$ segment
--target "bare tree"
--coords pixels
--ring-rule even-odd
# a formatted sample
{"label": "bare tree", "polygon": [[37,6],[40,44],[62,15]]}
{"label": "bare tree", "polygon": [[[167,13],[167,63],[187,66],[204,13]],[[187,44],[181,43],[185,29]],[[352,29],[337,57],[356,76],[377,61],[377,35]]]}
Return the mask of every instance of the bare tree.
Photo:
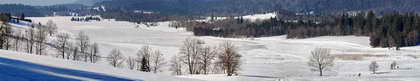
{"label": "bare tree", "polygon": [[188,38],[184,40],[183,45],[180,50],[181,57],[184,63],[187,64],[189,74],[197,74],[201,73],[199,71],[199,56],[201,48],[202,46],[200,45],[204,43],[204,42],[198,39],[194,38]]}
{"label": "bare tree", "polygon": [[141,71],[146,72],[150,72],[151,70],[150,63],[150,59],[152,52],[152,48],[151,50],[150,46],[146,45],[144,46],[138,51],[137,56],[137,61],[141,64],[138,66],[138,70]]}
{"label": "bare tree", "polygon": [[52,36],[57,30],[57,26],[52,20],[48,20],[50,21],[47,21],[46,26],[47,24],[46,28],[49,35]]}
{"label": "bare tree", "polygon": [[[70,59],[72,56],[74,50],[74,46],[72,42],[69,42],[67,46],[68,47],[68,51],[64,51],[67,53],[66,59],[70,60]],[[76,49],[76,51],[77,51],[77,50]]]}
{"label": "bare tree", "polygon": [[200,62],[201,66],[200,67],[203,72],[203,74],[208,74],[209,71],[212,63],[215,59],[217,53],[215,52],[217,51],[213,50],[215,49],[209,46],[205,46],[207,47],[202,48],[200,55]]}
{"label": "bare tree", "polygon": [[329,68],[334,66],[334,63],[335,57],[330,54],[330,49],[322,48],[318,48],[314,49],[311,53],[311,56],[310,56],[308,64],[310,67],[311,71],[318,71],[320,76],[323,76],[323,72],[329,70]]}
{"label": "bare tree", "polygon": [[57,40],[56,38],[58,48],[57,48],[63,59],[65,59],[66,55],[65,55],[67,50],[66,49],[70,48],[68,47],[70,36],[68,33],[60,33],[56,35]]}
{"label": "bare tree", "polygon": [[90,53],[90,61],[93,63],[95,63],[100,60],[100,55],[98,55],[99,51],[99,47],[97,43],[93,43],[91,46]]}
{"label": "bare tree", "polygon": [[77,46],[73,47],[73,53],[72,57],[73,55],[73,60],[79,60],[80,57],[78,51],[79,53],[79,50]]}
{"label": "bare tree", "polygon": [[11,43],[12,39],[13,38],[9,37],[10,34],[11,36],[13,32],[11,28],[12,27],[7,27],[6,26],[5,31],[2,32],[6,34],[2,34],[7,36],[4,36],[4,40],[3,38],[4,42],[5,50],[9,50],[12,45]]}
{"label": "bare tree", "polygon": [[175,55],[171,58],[170,65],[170,69],[174,75],[182,75],[182,62],[181,64],[182,60],[178,58],[180,57],[176,54],[177,55]]}
{"label": "bare tree", "polygon": [[377,72],[379,67],[376,61],[372,61],[370,65],[369,66],[369,71],[372,71],[374,75],[375,73],[376,75],[376,70]]}
{"label": "bare tree", "polygon": [[11,35],[12,31],[11,33],[11,29],[10,25],[6,24],[0,24],[0,49],[2,49],[6,48],[7,51],[9,44],[8,34],[9,35]]}
{"label": "bare tree", "polygon": [[237,53],[236,47],[230,42],[227,41],[220,46],[221,47],[221,51],[219,55],[218,56],[218,64],[219,62],[222,68],[227,74],[227,76],[232,76],[232,75],[237,73],[237,72],[240,68],[240,58],[242,57],[241,55]]}
{"label": "bare tree", "polygon": [[28,53],[32,54],[33,53],[33,49],[35,42],[35,30],[33,28],[29,28],[26,32],[26,40],[27,38],[26,45],[27,45],[26,48]]}
{"label": "bare tree", "polygon": [[330,54],[330,49],[322,48],[314,48],[316,49],[311,52],[311,57],[310,55],[308,64],[312,72],[313,71],[317,71],[319,72],[319,76],[322,76],[324,71],[331,69],[329,68],[334,66],[334,63],[335,57]]}
{"label": "bare tree", "polygon": [[166,63],[162,53],[161,54],[160,50],[155,50],[155,51],[151,56],[151,64],[152,62],[151,66],[152,64],[151,68],[152,67],[151,69],[153,72],[154,73],[162,72],[161,68],[162,70],[162,68]]}
{"label": "bare tree", "polygon": [[123,67],[124,60],[125,58],[122,53],[119,49],[113,49],[109,55],[108,55],[107,59],[112,66],[115,67]]}
{"label": "bare tree", "polygon": [[137,67],[135,67],[137,63],[135,58],[131,57],[128,57],[128,59],[126,61],[128,68],[132,70],[136,68]]}
{"label": "bare tree", "polygon": [[79,50],[82,56],[83,58],[84,56],[84,61],[87,62],[88,60],[89,55],[88,54],[90,53],[87,53],[89,45],[90,45],[89,42],[89,38],[86,34],[86,33],[82,31],[80,32],[79,33],[76,39],[77,39],[78,43],[77,43],[80,49],[81,50]]}
{"label": "bare tree", "polygon": [[47,36],[47,32],[45,27],[41,25],[42,26],[37,26],[37,30],[38,29],[36,32],[35,37],[36,41],[35,39],[36,43],[35,44],[36,46],[37,52],[36,54],[42,55],[47,46],[46,46],[45,42],[46,44]]}
{"label": "bare tree", "polygon": [[24,36],[25,35],[20,32],[16,32],[15,35],[16,37],[14,41],[15,51],[20,51],[21,47],[21,41],[25,39],[23,39]]}
{"label": "bare tree", "polygon": [[390,66],[390,69],[393,70],[397,69],[397,62],[395,61],[393,61]]}

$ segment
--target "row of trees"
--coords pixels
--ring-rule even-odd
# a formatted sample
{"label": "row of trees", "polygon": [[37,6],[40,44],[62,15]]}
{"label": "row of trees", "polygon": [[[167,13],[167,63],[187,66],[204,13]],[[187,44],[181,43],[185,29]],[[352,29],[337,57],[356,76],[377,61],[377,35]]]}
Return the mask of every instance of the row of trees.
{"label": "row of trees", "polygon": [[[20,51],[25,52],[30,54],[43,55],[50,55],[58,57],[65,59],[70,59],[75,60],[95,63],[101,58],[98,54],[99,50],[98,44],[95,43],[91,44],[88,36],[84,32],[80,32],[77,36],[73,38],[71,34],[64,32],[57,32],[57,26],[54,22],[50,20],[44,25],[40,23],[35,24],[31,27],[24,28],[12,27],[7,23],[10,19],[10,15],[4,14],[0,14],[1,22],[4,22],[0,26],[0,49]],[[56,53],[50,52],[50,50],[57,51]]]}
{"label": "row of trees", "polygon": [[55,31],[55,27],[57,26],[51,25],[53,23],[48,23],[50,25],[35,24],[34,24],[32,28],[30,27],[22,29],[16,28],[11,27],[7,22],[5,22],[2,24],[0,29],[1,33],[0,36],[0,49],[11,50],[20,51],[24,51],[31,54],[44,55],[46,55],[45,51],[50,47],[48,46],[53,46],[53,44],[47,42],[49,39],[48,34],[49,32],[47,31]]}
{"label": "row of trees", "polygon": [[204,45],[205,43],[204,41],[194,38],[187,38],[184,42],[179,54],[172,57],[171,66],[172,70],[174,74],[181,75],[183,71],[182,67],[184,66],[188,69],[185,71],[189,74],[202,74],[217,73],[221,72],[225,73],[229,76],[232,76],[233,74],[237,74],[237,72],[240,68],[240,61],[241,55],[237,52],[236,48],[233,43],[229,42],[226,42],[217,47],[208,46]]}
{"label": "row of trees", "polygon": [[220,20],[215,20],[210,22],[192,21],[184,21],[174,22],[172,26],[179,27],[186,27],[187,31],[191,31],[197,36],[209,36],[230,37],[257,37],[268,36],[283,35],[287,33],[287,27],[283,27],[284,24],[277,19],[276,18],[272,18],[268,20],[256,21],[255,22],[243,19],[242,17],[235,18],[233,17],[229,17],[228,19]]}
{"label": "row of trees", "polygon": [[232,42],[226,42],[217,47],[206,46],[204,41],[194,38],[187,38],[183,43],[183,45],[180,50],[179,54],[174,55],[170,60],[165,60],[164,54],[160,50],[152,48],[148,45],[144,46],[137,52],[136,56],[131,56],[125,57],[122,52],[118,49],[113,49],[108,56],[107,60],[109,64],[115,67],[121,68],[125,66],[130,69],[135,70],[146,72],[151,72],[155,73],[162,72],[165,66],[170,66],[169,70],[173,72],[173,74],[177,75],[181,75],[185,73],[188,74],[200,74],[219,73],[223,72],[230,76],[237,74],[237,72],[240,68],[240,61],[241,55],[237,53],[236,48]]}
{"label": "row of trees", "polygon": [[[85,32],[81,31],[83,32],[79,32],[75,38],[72,37],[69,33],[61,32],[56,35],[56,39],[54,44],[57,50],[58,56],[59,57],[60,57],[63,59],[68,59],[87,62],[95,63],[99,61],[102,57],[98,54],[99,52],[99,47],[97,43],[91,43],[91,42]],[[75,39],[73,42],[72,43],[72,39]]]}
{"label": "row of trees", "polygon": [[368,12],[361,12],[356,15],[343,14],[339,16],[326,16],[314,17],[308,20],[303,18],[299,19],[299,16],[295,21],[297,22],[290,22],[290,20],[285,19],[273,18],[266,20],[259,21],[253,22],[248,21],[241,18],[230,18],[226,19],[207,22],[195,21],[189,21],[177,22],[172,26],[181,27],[186,27],[188,31],[193,31],[194,35],[201,36],[209,36],[232,37],[257,37],[268,36],[283,35],[287,34],[287,38],[305,38],[321,36],[340,36],[345,35],[370,36],[370,45],[373,47],[396,47],[398,51],[400,47],[405,46],[412,46],[416,45],[420,43],[419,37],[420,25],[420,16],[417,14],[408,13],[404,14],[398,13],[387,13],[381,16],[377,16],[374,12],[370,11]]}
{"label": "row of trees", "polygon": [[166,66],[166,62],[163,55],[160,50],[151,48],[150,46],[146,45],[147,46],[143,46],[137,53],[135,57],[131,56],[125,57],[122,52],[118,49],[113,49],[110,53],[107,58],[108,63],[114,67],[121,68],[126,66],[127,67],[132,70],[136,70],[146,72],[150,72],[157,73],[163,71],[162,69],[165,64]]}

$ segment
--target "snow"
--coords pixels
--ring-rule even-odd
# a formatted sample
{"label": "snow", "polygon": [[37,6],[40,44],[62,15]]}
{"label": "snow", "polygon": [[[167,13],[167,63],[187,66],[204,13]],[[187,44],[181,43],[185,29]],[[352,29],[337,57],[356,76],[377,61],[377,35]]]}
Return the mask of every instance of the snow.
{"label": "snow", "polygon": [[[258,21],[261,20],[266,20],[268,19],[277,17],[277,16],[276,12],[272,12],[270,13],[266,13],[256,14],[241,16],[244,18],[242,19],[248,20],[252,22]],[[229,18],[227,17],[214,17],[215,20],[223,20]],[[208,21],[212,19],[212,17],[207,17],[206,19],[202,20],[197,20],[200,21]],[[239,17],[234,17],[237,18]]]}
{"label": "snow", "polygon": [[[201,37],[196,37],[205,41],[207,45],[217,45],[222,42],[226,41],[230,41],[237,45],[239,53],[243,55],[243,62],[239,76],[228,77],[221,74],[205,75],[190,75],[176,76],[179,77],[190,78],[211,81],[416,81],[420,80],[420,67],[420,62],[417,58],[420,54],[416,52],[420,50],[420,46],[405,47],[400,51],[394,51],[387,48],[373,48],[369,46],[369,38],[361,36],[326,36],[304,39],[286,39],[286,36],[280,36],[256,38],[224,38],[203,36]],[[160,49],[167,59],[178,53],[184,39],[190,37],[195,37],[191,32],[188,32],[183,29],[176,29],[168,26],[170,22],[160,22],[158,26],[154,27],[149,27],[128,22],[107,20],[95,22],[71,22],[69,17],[43,17],[39,18],[30,18],[37,22],[45,23],[49,20],[55,21],[61,31],[67,31],[76,34],[81,31],[84,31],[92,38],[90,39],[100,44],[101,55],[106,56],[112,48],[118,48],[122,50],[125,56],[135,56],[136,52],[144,45],[149,45],[154,48]],[[326,76],[319,77],[316,72],[310,72],[306,63],[311,51],[316,48],[328,48],[332,50],[332,54],[337,55],[361,56],[359,60],[349,60],[337,59],[335,67],[331,68],[331,71],[326,72]],[[379,70],[382,74],[372,74],[368,70],[368,66],[371,61],[378,61],[380,66]],[[398,70],[389,70],[389,64],[393,61],[397,61],[400,67]],[[165,72],[161,75],[169,75],[169,72]],[[355,76],[359,73],[363,75],[360,77]],[[251,17],[264,18],[257,15]],[[102,63],[103,67],[107,67],[105,63]]]}
{"label": "snow", "polygon": [[260,20],[264,20],[272,18],[274,18],[278,15],[274,12],[270,13],[256,14],[243,16],[244,19],[247,19],[253,21]]}
{"label": "snow", "polygon": [[146,73],[124,69],[113,68],[113,67],[106,65],[96,64],[81,62],[60,59],[52,57],[46,56],[40,56],[36,55],[17,52],[10,51],[0,50],[1,55],[0,56],[0,75],[3,81],[135,81],[196,81],[198,80],[195,80],[183,78],[177,78],[169,76],[159,75],[154,74],[150,73]]}

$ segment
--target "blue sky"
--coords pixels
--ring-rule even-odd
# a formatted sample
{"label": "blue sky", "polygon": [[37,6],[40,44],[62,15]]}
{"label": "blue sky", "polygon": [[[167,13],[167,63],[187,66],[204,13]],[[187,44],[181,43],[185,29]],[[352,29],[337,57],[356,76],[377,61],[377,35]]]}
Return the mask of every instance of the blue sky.
{"label": "blue sky", "polygon": [[58,4],[72,3],[78,0],[0,0],[0,4],[22,4],[29,5],[44,6]]}

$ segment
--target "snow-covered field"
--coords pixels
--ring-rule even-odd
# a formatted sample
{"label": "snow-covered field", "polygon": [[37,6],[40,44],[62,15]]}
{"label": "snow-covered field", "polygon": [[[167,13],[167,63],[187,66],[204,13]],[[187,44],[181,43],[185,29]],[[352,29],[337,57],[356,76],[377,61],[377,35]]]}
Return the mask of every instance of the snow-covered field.
{"label": "snow-covered field", "polygon": [[106,65],[100,64],[96,64],[66,60],[61,59],[52,57],[44,56],[40,56],[32,54],[28,54],[19,52],[0,50],[1,55],[0,56],[0,73],[1,81],[197,81],[197,80],[182,78],[178,78],[170,76],[160,75],[149,73],[140,72],[126,69],[120,69],[116,68]]}
{"label": "snow-covered field", "polygon": [[[294,81],[420,81],[420,61],[417,59],[420,55],[417,51],[420,51],[420,47],[405,47],[400,51],[391,51],[387,48],[371,48],[369,45],[369,37],[347,36],[327,36],[304,39],[288,39],[284,36],[267,37],[259,38],[227,38],[209,37],[205,36],[196,38],[204,40],[209,45],[216,45],[221,42],[226,41],[232,41],[239,48],[239,53],[243,55],[243,62],[239,76],[230,77],[226,77],[220,74],[208,75],[186,75],[177,77],[182,77],[198,79],[210,81]],[[118,48],[122,50],[125,56],[135,56],[136,52],[144,45],[150,45],[154,48],[160,49],[168,59],[173,55],[178,53],[184,39],[190,37],[194,37],[191,32],[186,32],[185,30],[172,28],[168,26],[170,22],[161,22],[157,27],[150,27],[122,21],[118,21],[106,20],[98,22],[71,22],[69,17],[43,17],[39,18],[30,18],[37,22],[45,23],[49,20],[53,20],[58,26],[60,31],[66,31],[75,34],[81,31],[85,31],[91,38],[91,40],[100,44],[101,54],[105,56],[114,48]],[[306,63],[311,52],[314,48],[328,48],[332,49],[332,54],[342,56],[336,63],[335,67],[326,73],[327,76],[319,77],[316,72],[311,72]],[[371,61],[378,61],[380,66],[379,70],[380,74],[372,74],[368,70],[368,66]],[[397,70],[389,70],[389,66],[392,61],[398,61],[400,68]],[[357,60],[341,60],[343,59],[357,56]],[[75,66],[78,68],[95,68],[95,66],[88,66],[84,67]],[[98,66],[103,67],[109,67],[104,63],[99,63]],[[123,72],[114,73],[123,75],[126,70],[122,70]],[[355,76],[359,73],[363,75],[360,77]],[[175,81],[173,80],[157,80],[160,81]],[[166,71],[163,75],[169,75]],[[95,71],[102,71],[100,68]],[[109,69],[113,68],[107,68],[105,72]],[[37,60],[41,61],[42,59]]]}
{"label": "snow-covered field", "polygon": [[[277,14],[276,12],[271,12],[269,13],[264,13],[258,14],[246,15],[242,16],[243,19],[248,20],[254,22],[254,21],[265,20],[272,18],[274,18],[278,15]],[[221,20],[226,19],[229,17],[214,17],[215,20]],[[203,20],[198,20],[201,21],[207,21],[212,19],[212,17],[207,17],[207,18]],[[236,17],[234,18],[239,18],[237,17]]]}

